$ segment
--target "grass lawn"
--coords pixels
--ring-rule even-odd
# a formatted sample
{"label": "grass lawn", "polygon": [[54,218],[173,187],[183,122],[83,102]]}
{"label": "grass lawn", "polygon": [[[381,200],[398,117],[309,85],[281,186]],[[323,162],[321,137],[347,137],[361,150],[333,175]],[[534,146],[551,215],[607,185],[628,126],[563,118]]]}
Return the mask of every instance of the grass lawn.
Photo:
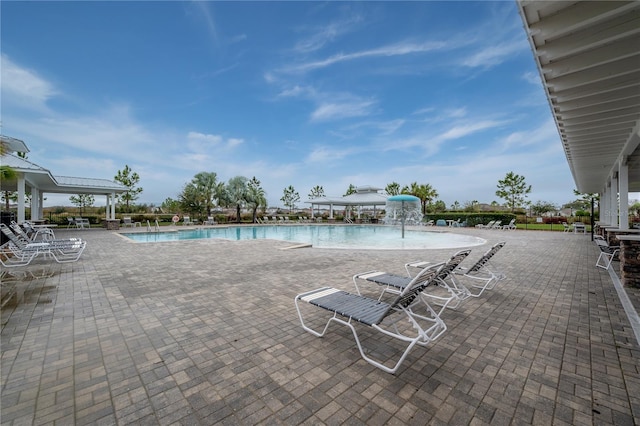
{"label": "grass lawn", "polygon": [[[517,225],[517,229],[522,230],[533,230],[554,231],[563,232],[564,228],[562,224],[550,224],[530,223],[526,224],[526,227],[524,223],[519,223],[515,225]],[[587,224],[587,233],[591,232],[591,227]]]}

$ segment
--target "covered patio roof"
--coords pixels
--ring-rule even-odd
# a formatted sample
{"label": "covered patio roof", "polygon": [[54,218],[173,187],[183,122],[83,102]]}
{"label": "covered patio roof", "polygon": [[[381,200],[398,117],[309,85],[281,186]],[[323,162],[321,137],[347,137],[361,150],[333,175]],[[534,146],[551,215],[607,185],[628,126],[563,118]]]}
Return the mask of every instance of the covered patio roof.
{"label": "covered patio roof", "polygon": [[112,180],[63,176],[55,176],[47,169],[32,162],[13,154],[14,152],[25,153],[29,151],[24,141],[0,134],[0,142],[5,150],[0,158],[0,165],[9,167],[17,173],[17,179],[0,179],[0,191],[18,192],[17,220],[22,223],[25,219],[25,211],[27,187],[31,188],[31,220],[42,218],[43,193],[85,194],[107,196],[107,219],[115,219],[115,194],[126,192],[127,188],[118,182]]}
{"label": "covered patio roof", "polygon": [[640,1],[542,1],[518,0],[518,5],[548,100],[577,189],[581,193],[603,193],[613,179],[617,183],[619,168],[624,167],[628,177],[624,182],[630,192],[640,192],[640,41]]}
{"label": "covered patio roof", "polygon": [[[2,156],[2,164],[10,167],[17,172],[24,174],[24,179],[28,185],[38,188],[41,192],[52,193],[86,194],[101,195],[106,195],[114,193],[121,193],[126,191],[126,187],[117,182],[105,179],[86,178],[62,176],[54,176],[50,171],[27,160],[10,154]],[[0,184],[1,191],[17,191],[17,180],[3,180]]]}

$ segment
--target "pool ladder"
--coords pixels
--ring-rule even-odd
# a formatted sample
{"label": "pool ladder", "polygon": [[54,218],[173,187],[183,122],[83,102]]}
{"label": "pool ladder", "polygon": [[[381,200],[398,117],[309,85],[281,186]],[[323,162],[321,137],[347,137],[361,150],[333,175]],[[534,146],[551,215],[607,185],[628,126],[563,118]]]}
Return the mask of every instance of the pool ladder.
{"label": "pool ladder", "polygon": [[[153,230],[156,232],[159,232],[160,230],[159,224],[157,218],[155,221],[155,225]],[[147,232],[152,232],[152,229],[149,220],[147,220]]]}

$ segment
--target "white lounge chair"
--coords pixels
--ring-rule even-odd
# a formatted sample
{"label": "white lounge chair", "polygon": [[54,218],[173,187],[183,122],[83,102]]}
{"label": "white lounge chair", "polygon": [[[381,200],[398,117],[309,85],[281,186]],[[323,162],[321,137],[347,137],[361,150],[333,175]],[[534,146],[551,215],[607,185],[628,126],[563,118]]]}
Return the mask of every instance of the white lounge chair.
{"label": "white lounge chair", "polygon": [[76,225],[77,228],[84,229],[85,227],[89,228],[90,227],[90,223],[88,219],[86,218],[79,217],[75,217],[74,221]]}
{"label": "white lounge chair", "polygon": [[203,222],[203,225],[213,225],[217,224],[213,216],[208,216],[207,220]]}
{"label": "white lounge chair", "polygon": [[[429,317],[416,314],[411,308],[421,292],[435,281],[440,267],[424,268],[390,303],[329,287],[324,287],[297,295],[294,300],[303,329],[318,337],[323,337],[326,333],[330,324],[334,322],[347,326],[351,330],[361,355],[364,360],[388,373],[395,373],[415,345],[425,346],[441,335],[446,329],[444,322],[432,311]],[[385,336],[391,337],[407,345],[401,354],[398,361],[392,366],[385,365],[384,361],[372,357],[370,352],[364,350],[360,341],[357,330],[358,324],[369,327]],[[303,301],[310,305],[321,308],[332,313],[323,329],[319,331],[308,325],[305,321],[301,307]]]}
{"label": "white lounge chair", "polygon": [[123,217],[123,227],[125,228],[129,227],[133,228],[135,225],[131,218],[132,217]]}
{"label": "white lounge chair", "polygon": [[57,240],[38,242],[33,242],[14,232],[4,224],[0,224],[0,230],[9,240],[6,246],[15,256],[22,257],[27,256],[35,252],[36,256],[41,254],[45,257],[52,258],[58,263],[63,263],[74,262],[78,260],[86,247],[86,241],[79,239]]}
{"label": "white lounge chair", "polygon": [[[439,315],[443,312],[445,308],[456,309],[471,295],[469,291],[465,286],[458,283],[453,274],[455,270],[459,267],[461,263],[470,253],[471,249],[465,249],[457,252],[452,255],[443,266],[438,275],[437,286],[432,287],[421,295],[427,304],[430,302],[435,305],[440,306]],[[406,273],[410,276],[413,270],[428,267],[433,263],[428,261],[416,261],[405,264]]]}
{"label": "white lounge chair", "polygon": [[193,224],[194,223],[190,220],[190,216],[183,216],[183,226],[185,226]]}
{"label": "white lounge chair", "polygon": [[498,220],[496,220],[492,226],[488,229],[502,229],[502,221]]}
{"label": "white lounge chair", "polygon": [[[480,290],[475,293],[468,290],[468,295],[472,297],[478,297],[486,290],[492,290],[495,286],[497,282],[505,279],[507,276],[491,263],[491,260],[506,243],[503,241],[495,244],[477,260],[475,264],[469,268],[459,266],[453,273],[458,276],[464,277],[470,280],[471,285],[466,285],[465,288],[469,289],[469,287]],[[465,284],[459,283],[460,287]]]}
{"label": "white lounge chair", "polygon": [[517,229],[516,223],[516,219],[514,217],[507,225],[503,225],[502,228],[504,230],[513,230]]}
{"label": "white lounge chair", "polygon": [[496,222],[494,219],[487,224],[486,225],[482,224],[476,224],[475,226],[476,228],[485,229],[491,229],[494,225]]}
{"label": "white lounge chair", "polygon": [[609,269],[613,260],[619,256],[620,246],[611,246],[601,237],[599,237],[594,239],[600,250],[599,256],[596,262],[596,266],[603,269]]}

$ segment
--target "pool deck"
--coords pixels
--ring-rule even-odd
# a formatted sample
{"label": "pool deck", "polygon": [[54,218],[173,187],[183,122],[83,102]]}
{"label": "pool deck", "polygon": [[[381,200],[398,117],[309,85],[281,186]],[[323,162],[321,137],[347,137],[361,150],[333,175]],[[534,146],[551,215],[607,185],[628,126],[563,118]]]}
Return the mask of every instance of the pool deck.
{"label": "pool deck", "polygon": [[[186,425],[229,424],[356,424],[479,425],[537,424],[541,425],[640,424],[640,344],[625,309],[640,310],[640,290],[625,288],[628,299],[620,298],[615,276],[594,266],[599,251],[588,235],[538,231],[454,230],[487,239],[487,245],[473,248],[468,263],[476,259],[494,242],[508,241],[494,260],[508,276],[495,289],[442,314],[449,330],[431,346],[414,348],[395,375],[387,374],[362,360],[349,329],[334,324],[325,338],[316,338],[301,328],[293,302],[294,295],[323,285],[353,291],[352,274],[373,269],[404,273],[403,263],[415,260],[445,260],[456,250],[339,250],[308,248],[286,250],[287,242],[198,240],[147,244],[133,243],[108,230],[55,230],[58,237],[80,236],[88,241],[87,249],[78,263],[52,266],[52,277],[21,282],[24,300],[2,309],[1,354],[1,424],[6,425],[41,424],[182,424]],[[397,346],[360,326],[369,349],[394,355]]]}

